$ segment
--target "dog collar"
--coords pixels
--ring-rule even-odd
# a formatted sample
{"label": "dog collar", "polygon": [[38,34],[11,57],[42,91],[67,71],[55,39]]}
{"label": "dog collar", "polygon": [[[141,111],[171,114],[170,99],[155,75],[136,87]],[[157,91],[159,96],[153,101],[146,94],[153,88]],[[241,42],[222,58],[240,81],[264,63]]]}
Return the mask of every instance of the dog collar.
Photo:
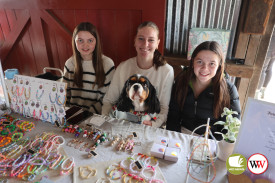
{"label": "dog collar", "polygon": [[[130,110],[129,113],[131,113],[137,116],[138,117],[138,121],[140,121],[137,123],[141,123],[146,120],[156,121],[157,117],[156,118],[156,113],[153,114],[145,112]],[[111,108],[115,111],[119,111],[117,109],[117,106],[115,105]]]}

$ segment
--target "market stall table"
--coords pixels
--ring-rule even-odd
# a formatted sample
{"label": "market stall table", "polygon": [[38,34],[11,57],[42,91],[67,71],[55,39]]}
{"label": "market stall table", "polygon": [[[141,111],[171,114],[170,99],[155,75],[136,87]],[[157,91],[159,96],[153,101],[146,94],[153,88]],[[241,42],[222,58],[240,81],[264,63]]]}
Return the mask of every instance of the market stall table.
{"label": "market stall table", "polygon": [[[147,126],[114,119],[109,119],[100,126],[100,129],[114,136],[120,134],[125,137],[135,132],[137,133],[136,142],[140,142],[140,146],[136,145],[134,148],[134,153],[141,153],[149,155],[154,141],[158,136],[167,137],[170,139],[178,140],[181,142],[182,148],[177,162],[167,161],[162,159],[158,159],[159,163],[159,167],[167,183],[199,182],[190,177],[187,172],[187,158],[190,152],[190,142],[193,136],[180,133]],[[88,153],[74,148],[67,145],[68,142],[74,138],[74,134],[62,132],[62,128],[57,127],[48,122],[36,121],[36,128],[25,135],[34,138],[38,134],[45,132],[51,132],[63,136],[66,141],[62,147],[67,156],[73,156],[76,164],[75,167],[91,164],[95,166],[103,162],[111,162],[115,160],[124,159],[132,155],[127,152],[117,151],[114,146],[110,146],[110,142],[107,142],[100,145],[95,150],[98,155],[92,158],[88,158]],[[216,175],[213,182],[222,183],[228,182],[227,177],[226,163],[217,159],[215,162]],[[206,182],[210,180],[213,176],[213,172],[207,168],[194,174],[197,178]],[[54,182],[65,182],[67,183],[76,181],[72,173],[68,176],[66,175],[58,177]],[[92,117],[81,123],[88,123],[94,117]],[[35,121],[34,119],[30,118],[29,121]],[[13,115],[16,117],[22,117],[18,115]],[[48,178],[52,181],[51,177]]]}

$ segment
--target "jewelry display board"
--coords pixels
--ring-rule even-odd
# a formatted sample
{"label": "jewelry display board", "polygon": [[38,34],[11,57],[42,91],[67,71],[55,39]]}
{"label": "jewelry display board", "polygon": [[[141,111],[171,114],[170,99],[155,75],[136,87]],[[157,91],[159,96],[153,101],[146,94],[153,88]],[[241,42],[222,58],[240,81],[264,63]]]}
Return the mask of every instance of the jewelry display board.
{"label": "jewelry display board", "polygon": [[241,126],[236,143],[234,150],[234,153],[240,153],[248,159],[252,154],[259,153],[266,157],[268,161],[268,167],[266,171],[262,174],[258,175],[253,174],[246,170],[245,174],[247,174],[250,178],[254,179],[259,178],[267,178],[274,182],[275,182],[275,173],[274,175],[275,167],[275,104],[250,98],[249,98],[246,106]]}
{"label": "jewelry display board", "polygon": [[16,113],[22,114],[25,117],[31,117],[45,121],[52,122],[50,123],[54,124],[56,120],[61,125],[64,121],[65,112],[66,94],[66,90],[67,84],[62,82],[54,81],[32,77],[20,75],[15,75],[12,80],[6,80],[7,87],[11,102],[11,109]]}

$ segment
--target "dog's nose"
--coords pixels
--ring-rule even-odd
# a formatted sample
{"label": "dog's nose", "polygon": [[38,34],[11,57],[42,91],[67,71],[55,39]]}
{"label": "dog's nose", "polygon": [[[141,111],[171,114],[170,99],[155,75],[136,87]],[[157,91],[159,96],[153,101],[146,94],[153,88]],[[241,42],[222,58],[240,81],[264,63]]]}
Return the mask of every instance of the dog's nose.
{"label": "dog's nose", "polygon": [[136,92],[139,88],[139,86],[138,85],[134,85],[134,91]]}

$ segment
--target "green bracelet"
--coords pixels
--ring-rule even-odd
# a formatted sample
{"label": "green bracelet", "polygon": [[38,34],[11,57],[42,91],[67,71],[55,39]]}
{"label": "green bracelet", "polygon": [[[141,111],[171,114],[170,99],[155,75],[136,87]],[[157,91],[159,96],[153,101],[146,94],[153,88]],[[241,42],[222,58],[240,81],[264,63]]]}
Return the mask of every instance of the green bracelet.
{"label": "green bracelet", "polygon": [[18,132],[13,134],[11,139],[13,142],[17,142],[19,140],[23,137],[23,133],[22,132]]}

